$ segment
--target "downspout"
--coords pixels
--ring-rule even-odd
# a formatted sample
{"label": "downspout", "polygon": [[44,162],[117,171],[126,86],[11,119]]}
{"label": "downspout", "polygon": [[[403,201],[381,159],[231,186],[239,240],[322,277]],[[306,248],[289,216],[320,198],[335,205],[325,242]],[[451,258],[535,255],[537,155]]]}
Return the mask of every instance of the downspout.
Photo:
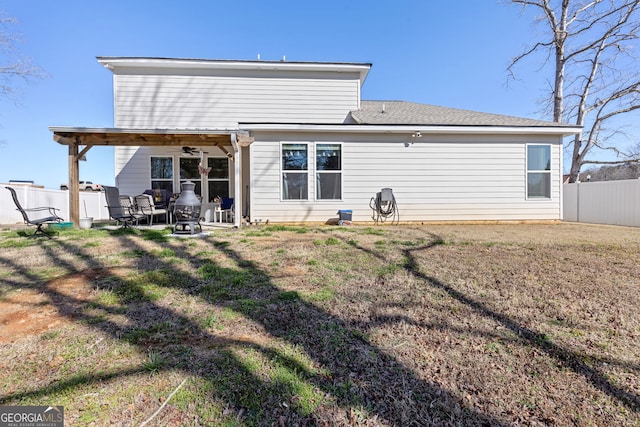
{"label": "downspout", "polygon": [[563,163],[563,148],[564,146],[563,141],[563,137],[560,137],[559,156],[559,171],[558,171],[560,179],[559,178],[560,186],[560,201],[559,199],[560,207],[560,221],[564,220],[564,194]]}
{"label": "downspout", "polygon": [[233,155],[234,167],[234,227],[241,228],[242,218],[242,199],[241,166],[242,161],[241,156],[241,150],[237,141],[237,133],[232,131],[230,138],[234,153]]}

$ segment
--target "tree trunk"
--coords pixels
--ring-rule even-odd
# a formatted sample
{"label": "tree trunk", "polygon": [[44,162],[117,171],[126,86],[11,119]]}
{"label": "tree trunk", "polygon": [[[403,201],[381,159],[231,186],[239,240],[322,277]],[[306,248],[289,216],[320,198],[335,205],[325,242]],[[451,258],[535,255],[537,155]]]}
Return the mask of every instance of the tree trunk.
{"label": "tree trunk", "polygon": [[[563,119],[564,85],[566,57],[565,56],[565,45],[567,33],[567,17],[569,4],[569,0],[564,0],[562,4],[561,17],[557,28],[553,28],[554,32],[555,63],[554,94],[553,121],[560,123]],[[550,10],[546,10],[548,15],[552,15],[554,13]],[[552,20],[549,24],[553,24]]]}

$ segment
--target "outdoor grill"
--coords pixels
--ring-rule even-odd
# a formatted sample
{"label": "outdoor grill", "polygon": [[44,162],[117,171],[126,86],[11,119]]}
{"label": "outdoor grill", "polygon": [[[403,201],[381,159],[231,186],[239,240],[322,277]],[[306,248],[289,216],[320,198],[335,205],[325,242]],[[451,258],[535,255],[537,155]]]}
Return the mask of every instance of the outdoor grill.
{"label": "outdoor grill", "polygon": [[200,227],[200,231],[202,228],[200,222],[201,202],[194,192],[195,184],[190,181],[182,183],[180,196],[175,202],[173,211],[176,222],[173,228],[174,233],[186,233],[187,231],[191,234],[194,234],[196,226]]}

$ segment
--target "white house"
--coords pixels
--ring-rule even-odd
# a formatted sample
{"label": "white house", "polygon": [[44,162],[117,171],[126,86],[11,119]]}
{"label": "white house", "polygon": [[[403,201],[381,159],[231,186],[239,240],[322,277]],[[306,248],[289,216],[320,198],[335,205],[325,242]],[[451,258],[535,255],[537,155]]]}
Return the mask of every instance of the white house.
{"label": "white house", "polygon": [[[556,123],[397,101],[361,101],[361,88],[372,65],[364,63],[205,60],[128,57],[98,57],[99,62],[113,72],[114,100],[114,128],[102,129],[51,127],[56,141],[69,146],[71,159],[76,159],[94,145],[115,145],[116,184],[124,194],[138,194],[149,188],[165,188],[177,194],[181,182],[191,179],[206,202],[218,196],[235,198],[236,225],[244,215],[270,222],[324,222],[335,217],[338,210],[353,210],[353,221],[372,221],[371,199],[383,188],[392,188],[401,221],[530,220],[557,220],[562,218],[562,137],[580,132],[580,128]],[[201,176],[198,164],[212,169]]]}

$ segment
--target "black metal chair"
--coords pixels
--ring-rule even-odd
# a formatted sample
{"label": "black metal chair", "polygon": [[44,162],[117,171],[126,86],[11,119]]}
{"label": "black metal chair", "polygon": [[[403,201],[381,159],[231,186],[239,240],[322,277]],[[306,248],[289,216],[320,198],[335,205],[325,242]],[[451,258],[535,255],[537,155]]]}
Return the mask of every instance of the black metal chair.
{"label": "black metal chair", "polygon": [[148,224],[148,218],[141,210],[137,205],[134,197],[120,194],[119,197],[120,203],[123,208],[131,213],[138,221],[138,226],[140,220],[147,220]]}
{"label": "black metal chair", "polygon": [[147,189],[141,194],[146,194],[151,196],[154,204],[156,208],[166,209],[168,207],[169,203],[173,196],[173,195],[169,190],[163,189]]}
{"label": "black metal chair", "polygon": [[122,223],[122,228],[126,228],[133,224],[138,225],[139,219],[144,218],[144,215],[137,214],[132,208],[132,206],[124,206],[121,204],[121,200],[118,187],[104,186],[105,194],[109,216],[118,223]]}
{"label": "black metal chair", "polygon": [[134,200],[137,207],[140,212],[147,217],[149,225],[153,225],[153,217],[156,215],[164,215],[167,223],[168,223],[167,209],[157,208],[153,202],[153,197],[147,194],[143,194],[141,195],[135,196]]}
{"label": "black metal chair", "polygon": [[[45,231],[42,227],[46,224],[61,223],[59,222],[65,221],[54,212],[59,209],[51,207],[39,207],[26,209],[21,206],[15,190],[11,187],[4,187],[11,192],[13,200],[17,208],[21,213],[26,224],[33,225],[37,227],[34,233],[29,237],[35,237],[41,235],[45,236],[51,239],[51,235]],[[36,212],[47,212],[49,216],[43,217],[36,217],[39,216]],[[35,213],[36,218],[30,217],[28,213]]]}

